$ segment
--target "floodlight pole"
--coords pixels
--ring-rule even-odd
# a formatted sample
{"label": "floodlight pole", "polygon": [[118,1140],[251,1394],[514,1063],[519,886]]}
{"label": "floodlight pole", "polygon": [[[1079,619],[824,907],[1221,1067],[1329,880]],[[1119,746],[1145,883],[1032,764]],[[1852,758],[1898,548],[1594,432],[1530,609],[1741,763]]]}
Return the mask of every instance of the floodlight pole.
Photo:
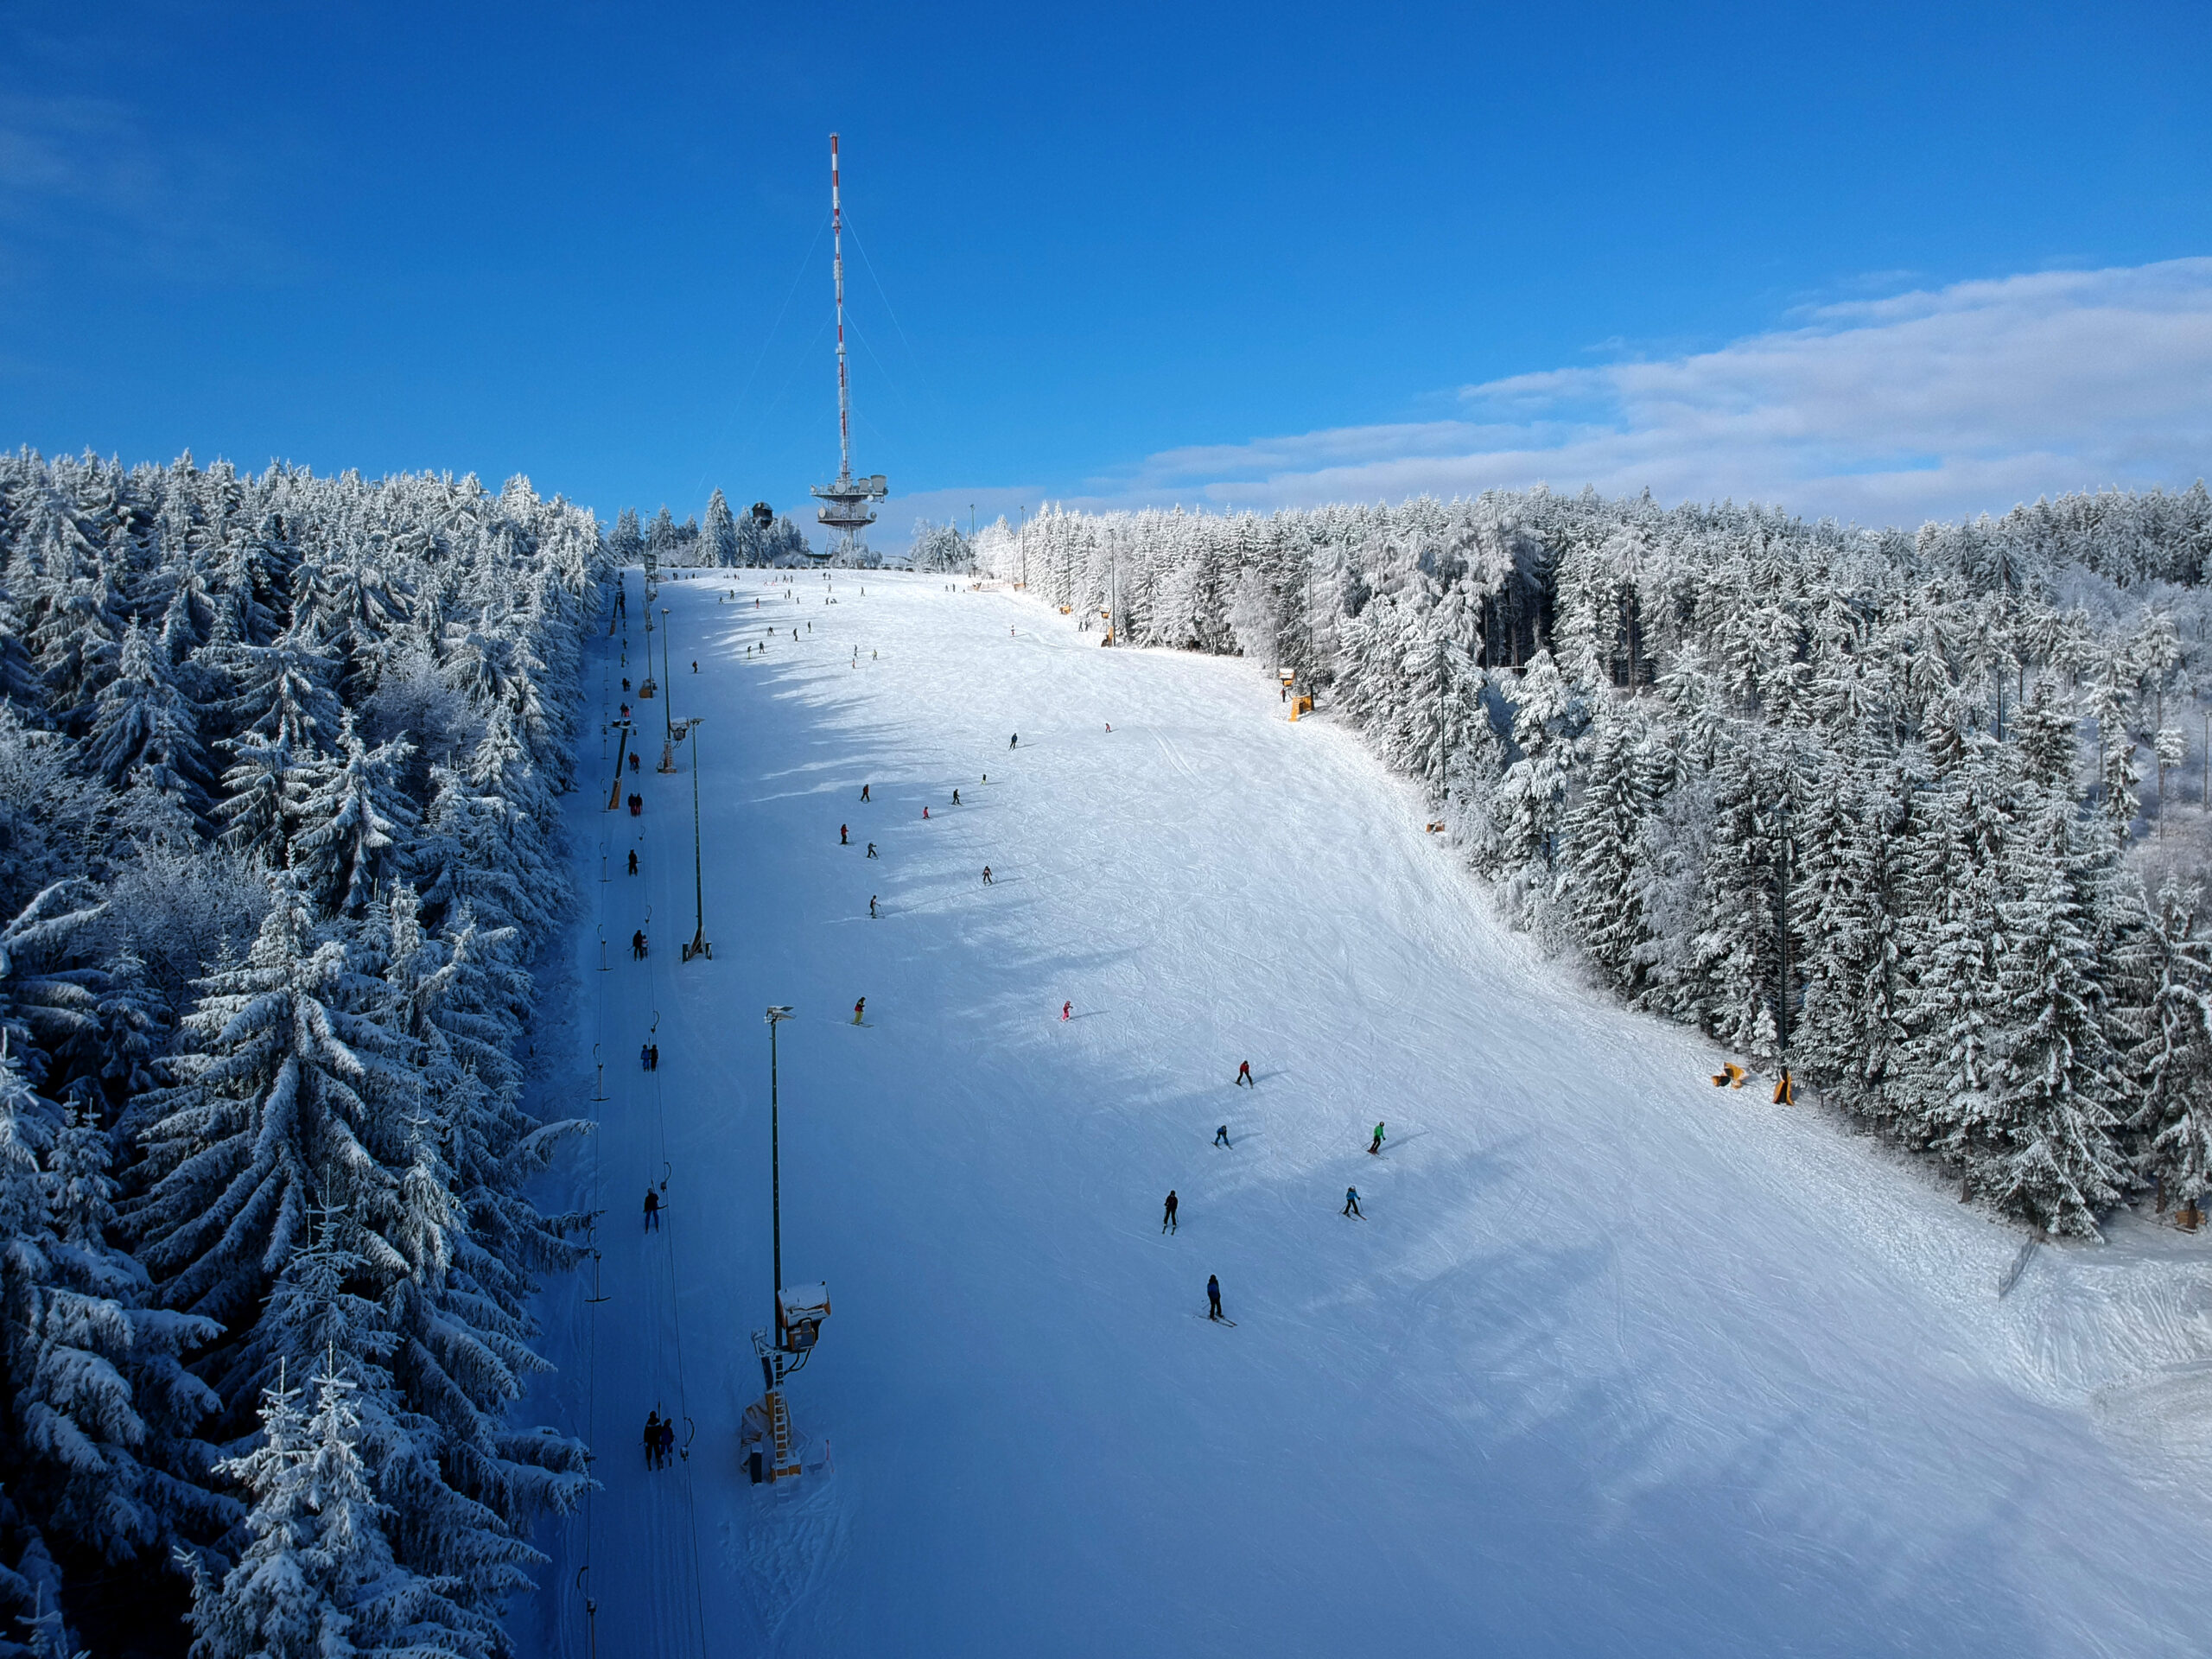
{"label": "floodlight pole", "polygon": [[779,1331],[781,1279],[780,1262],[779,1139],[778,1084],[777,1027],[793,1014],[790,1006],[775,1006],[768,1007],[766,1017],[771,1031],[772,1138],[772,1264],[774,1279],[775,1306],[771,1331]]}
{"label": "floodlight pole", "polygon": [[696,732],[703,717],[694,716],[687,723],[687,735],[692,742],[695,818],[695,893],[696,923],[694,939],[684,953],[687,960],[710,955],[710,947],[703,935],[703,888],[698,750]]}

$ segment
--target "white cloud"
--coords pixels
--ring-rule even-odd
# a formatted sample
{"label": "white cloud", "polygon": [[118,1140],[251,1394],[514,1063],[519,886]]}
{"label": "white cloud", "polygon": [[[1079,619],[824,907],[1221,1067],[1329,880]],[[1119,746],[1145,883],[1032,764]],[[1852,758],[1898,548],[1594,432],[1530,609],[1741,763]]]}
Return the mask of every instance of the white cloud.
{"label": "white cloud", "polygon": [[1760,499],[1800,513],[1885,524],[2001,510],[2042,494],[2110,485],[2183,486],[2212,469],[2212,258],[2190,258],[2129,269],[2031,274],[1814,308],[1796,324],[1702,353],[1526,374],[1463,389],[1459,420],[1343,429],[1158,453],[1127,477],[1102,479],[1058,499],[1090,505],[1183,503],[1267,506],[1548,485],[1679,499]]}

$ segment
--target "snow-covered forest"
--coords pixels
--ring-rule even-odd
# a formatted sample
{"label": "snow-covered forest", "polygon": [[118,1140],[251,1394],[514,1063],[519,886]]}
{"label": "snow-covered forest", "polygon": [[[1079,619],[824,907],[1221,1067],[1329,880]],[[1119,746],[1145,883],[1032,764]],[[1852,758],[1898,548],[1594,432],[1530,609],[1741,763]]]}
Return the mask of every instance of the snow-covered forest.
{"label": "snow-covered forest", "polygon": [[664,505],[649,522],[641,520],[635,508],[621,508],[606,540],[616,564],[641,565],[649,552],[657,564],[729,567],[794,565],[809,563],[805,537],[789,515],[777,515],[762,525],[749,514],[741,520],[734,516],[723,492],[716,487],[709,499],[703,524],[691,518],[678,524]]}
{"label": "snow-covered forest", "polygon": [[2212,823],[2202,741],[2212,734],[2206,580],[2212,560],[2212,504],[2202,483],[2183,493],[2074,495],[1969,523],[1866,531],[1748,506],[1680,506],[1538,492],[1255,515],[1050,512],[978,538],[983,566],[1134,643],[1243,655],[1357,726],[1428,792],[1436,820],[1522,926],[1571,949],[1635,1006],[1695,1024],[1732,1052],[1942,1163],[1969,1196],[2060,1234],[2093,1235],[2100,1216],[2134,1196],[2192,1206],[2212,1185],[2212,952],[2197,880]]}
{"label": "snow-covered forest", "polygon": [[505,1418],[537,1361],[527,1306],[536,1274],[577,1258],[581,1217],[539,1214],[522,1188],[571,1125],[534,1122],[521,1103],[535,957],[569,903],[556,796],[569,787],[579,654],[605,556],[594,518],[516,479],[494,493],[471,477],[363,477],[44,458],[0,454],[0,1653],[74,1651],[66,1618],[112,1643],[188,1617],[201,1653],[503,1652],[502,1601],[529,1578],[532,1517],[573,1503],[588,1481],[582,1444]]}

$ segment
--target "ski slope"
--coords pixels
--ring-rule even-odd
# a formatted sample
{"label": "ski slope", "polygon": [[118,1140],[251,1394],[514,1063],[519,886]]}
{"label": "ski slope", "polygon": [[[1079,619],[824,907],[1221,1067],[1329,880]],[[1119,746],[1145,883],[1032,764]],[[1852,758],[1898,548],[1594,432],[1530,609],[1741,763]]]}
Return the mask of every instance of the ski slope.
{"label": "ski slope", "polygon": [[[602,1128],[550,1198],[603,1208],[600,1270],[547,1287],[543,1408],[600,1448],[590,1509],[541,1529],[545,1590],[515,1615],[524,1651],[627,1659],[736,1655],[2175,1654],[2202,1651],[2212,1581],[2212,1309],[2198,1241],[2125,1224],[2105,1249],[2042,1249],[2000,1300],[2023,1237],[1819,1111],[1708,1085],[1719,1056],[1688,1033],[1618,1010],[1498,925],[1405,789],[1326,719],[1292,723],[1253,664],[1108,649],[1046,606],[925,575],[671,582],[675,715],[699,715],[708,962],[677,960],[694,923],[690,743],[674,777],[641,771],[642,818],[601,811],[613,762],[594,726],[574,820],[585,879],[563,1113],[590,1096],[594,1042],[606,1058]],[[767,1004],[797,1009],[779,1034],[784,1277],[829,1282],[836,1312],[790,1394],[810,1472],[776,1490],[747,1482],[736,1432],[761,1382],[748,1333],[770,1319]],[[690,1419],[689,1459],[648,1473],[639,1437],[649,1408]],[[639,576],[631,572],[627,668],[640,674]],[[667,1179],[664,1230],[641,1231],[645,1187]],[[1233,1330],[1203,1319],[1207,1274],[1218,1274]],[[650,906],[651,957],[628,959]]]}

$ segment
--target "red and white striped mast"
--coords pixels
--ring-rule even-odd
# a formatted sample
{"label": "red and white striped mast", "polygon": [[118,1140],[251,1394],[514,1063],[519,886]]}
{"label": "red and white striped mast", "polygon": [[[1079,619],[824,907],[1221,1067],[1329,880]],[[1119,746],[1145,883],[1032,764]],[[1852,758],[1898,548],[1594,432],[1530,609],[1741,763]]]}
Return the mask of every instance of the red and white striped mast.
{"label": "red and white striped mast", "polygon": [[860,549],[859,535],[877,517],[868,503],[884,499],[887,487],[882,475],[854,477],[850,462],[849,397],[844,315],[844,276],[842,253],[842,212],[838,134],[831,133],[833,233],[833,264],[836,308],[839,416],[841,454],[840,474],[833,485],[812,487],[811,494],[827,504],[817,511],[817,521],[843,536],[836,551],[851,552]]}
{"label": "red and white striped mast", "polygon": [[834,131],[830,136],[832,168],[833,257],[836,312],[836,342],[841,447],[840,483],[850,479],[849,405],[843,302],[844,277],[842,257],[842,217],[839,171],[839,136]]}

